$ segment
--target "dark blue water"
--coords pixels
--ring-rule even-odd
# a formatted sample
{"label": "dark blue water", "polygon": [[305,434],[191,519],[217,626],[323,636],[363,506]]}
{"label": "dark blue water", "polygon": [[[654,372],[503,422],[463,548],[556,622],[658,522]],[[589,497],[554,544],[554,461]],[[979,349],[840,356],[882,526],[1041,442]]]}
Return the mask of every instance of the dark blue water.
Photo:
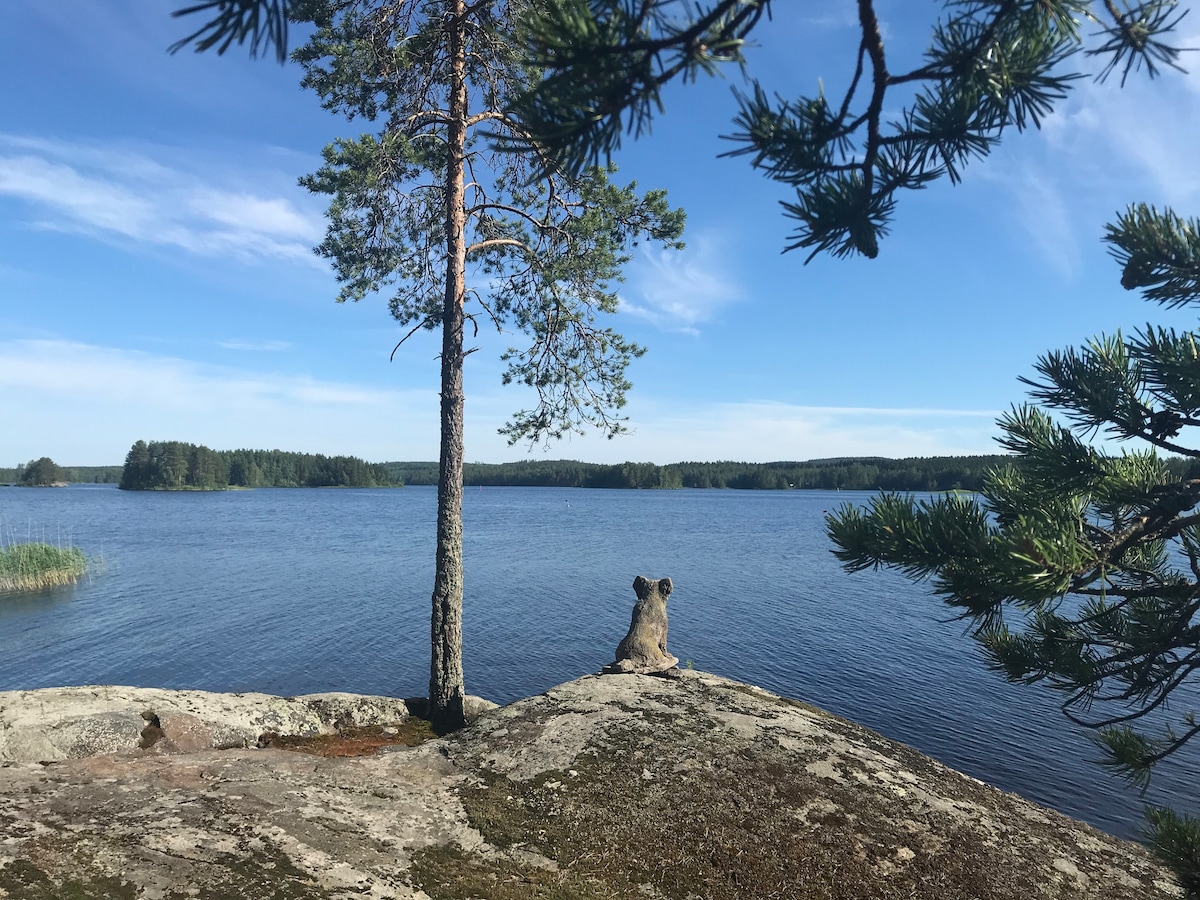
{"label": "dark blue water", "polygon": [[[697,668],[754,683],[814,703],[920,749],[965,772],[1123,836],[1132,836],[1140,819],[1142,798],[1093,763],[1098,751],[1060,714],[1048,689],[1011,686],[986,670],[972,643],[928,590],[892,573],[843,574],[823,534],[822,511],[863,495],[814,492],[638,491],[469,488],[465,503],[466,550],[465,655],[468,690],[503,703],[536,693],[606,664],[628,626],[634,575],[672,576],[670,650]],[[406,696],[425,694],[436,497],[432,487],[395,490],[263,490],[216,493],[127,493],[102,485],[56,490],[0,489],[0,531],[5,542],[32,538],[76,544],[101,561],[98,573],[74,588],[0,601],[0,690],[97,683],[295,694],[333,690]],[[1158,770],[1148,800],[1167,800],[1183,811],[1200,812],[1194,786],[1200,765],[1198,746]]]}

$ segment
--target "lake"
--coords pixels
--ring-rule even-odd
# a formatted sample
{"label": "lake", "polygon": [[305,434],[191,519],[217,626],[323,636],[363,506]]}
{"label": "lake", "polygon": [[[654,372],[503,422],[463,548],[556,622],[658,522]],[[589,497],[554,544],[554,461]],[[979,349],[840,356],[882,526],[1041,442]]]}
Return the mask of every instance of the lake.
{"label": "lake", "polygon": [[[669,650],[697,668],[752,683],[816,704],[921,750],[960,770],[1122,836],[1134,836],[1143,804],[1137,793],[1094,764],[1096,748],[1060,714],[1049,689],[1012,686],[986,670],[973,644],[928,588],[887,572],[846,575],[829,551],[821,513],[867,493],[720,491],[633,491],[536,488],[468,488],[464,502],[466,570],[464,652],[468,690],[503,704],[601,668],[629,627],[634,576],[672,577]],[[63,489],[0,489],[0,529],[4,542],[32,539],[75,544],[100,561],[96,572],[76,587],[0,600],[0,690],[94,683],[296,694],[335,690],[401,696],[424,695],[428,677],[429,601],[433,577],[435,489],[270,489],[208,493],[121,492],[108,485],[78,485]],[[1200,814],[1195,791],[1200,745],[1159,768],[1147,798]]]}

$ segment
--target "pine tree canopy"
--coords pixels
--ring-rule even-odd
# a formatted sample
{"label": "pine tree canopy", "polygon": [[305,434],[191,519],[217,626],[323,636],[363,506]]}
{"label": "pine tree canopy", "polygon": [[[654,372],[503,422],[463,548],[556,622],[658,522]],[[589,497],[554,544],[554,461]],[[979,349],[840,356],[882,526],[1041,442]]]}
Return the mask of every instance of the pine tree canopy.
{"label": "pine tree canopy", "polygon": [[[1149,0],[1135,5],[1093,0],[947,0],[921,65],[907,72],[890,72],[874,0],[857,0],[861,39],[845,93],[829,98],[819,83],[814,94],[790,98],[775,95],[752,77],[738,95],[740,110],[733,124],[731,156],[746,156],[757,170],[795,190],[795,198],[783,204],[785,215],[796,223],[785,250],[805,249],[810,260],[819,253],[874,256],[892,221],[898,191],[922,188],[943,176],[957,183],[970,160],[987,156],[1007,129],[1037,127],[1080,77],[1120,72],[1121,81],[1140,69],[1153,78],[1164,67],[1177,68],[1181,50],[1171,39],[1184,14],[1173,0]],[[746,69],[751,61],[751,33],[769,22],[772,0],[560,0],[529,21],[525,36],[528,58],[547,72],[544,78],[515,103],[515,115],[525,124],[529,137],[557,166],[571,172],[612,157],[625,134],[641,135],[663,109],[662,88],[673,80],[690,81],[732,65]]]}
{"label": "pine tree canopy", "polygon": [[[1014,456],[1012,463],[990,473],[977,500],[956,495],[924,500],[887,492],[862,507],[847,504],[826,518],[835,553],[849,572],[886,566],[931,583],[936,594],[969,622],[990,666],[1015,683],[1045,683],[1061,693],[1062,709],[1073,722],[1094,729],[1107,764],[1144,787],[1156,763],[1182,748],[1200,729],[1179,688],[1196,683],[1200,657],[1200,462],[1172,476],[1160,451],[1196,461],[1200,455],[1200,355],[1197,334],[1148,325],[1134,335],[1099,336],[1081,348],[1045,354],[1035,366],[1039,377],[1025,380],[1033,403],[1016,407],[1000,419],[1001,445]],[[1109,226],[1105,240],[1123,270],[1122,285],[1166,306],[1200,304],[1200,221],[1139,204]],[[1186,829],[1196,823],[1162,811],[1160,825]]]}
{"label": "pine tree canopy", "polygon": [[[1136,71],[1154,77],[1165,68],[1181,68],[1176,32],[1187,11],[1174,0],[1117,3],[1112,0],[946,0],[921,64],[906,72],[891,72],[875,0],[856,0],[861,42],[848,70],[848,88],[839,96],[827,97],[820,82],[814,94],[790,98],[774,94],[752,77],[738,94],[740,109],[733,123],[729,156],[746,156],[757,170],[795,190],[795,199],[783,203],[784,215],[796,223],[784,250],[806,250],[809,260],[821,253],[875,257],[893,219],[897,192],[922,188],[943,176],[957,184],[970,160],[986,157],[1008,129],[1036,128],[1081,77],[1120,74],[1122,84]],[[653,116],[664,111],[662,91],[670,81],[691,81],[735,66],[748,73],[754,31],[769,22],[773,0],[559,0],[533,7],[519,34],[528,63],[544,74],[511,102],[510,112],[523,128],[500,139],[512,151],[536,150],[546,169],[573,175],[610,161],[626,134],[636,137],[650,130]],[[298,0],[204,0],[174,14],[212,16],[203,26],[171,47],[225,50],[234,43],[249,44],[252,54],[274,48],[281,62],[286,56],[287,16]]]}
{"label": "pine tree canopy", "polygon": [[65,475],[61,467],[48,457],[43,457],[36,460],[31,460],[22,471],[20,478],[20,484],[28,486],[48,486],[64,482]]}
{"label": "pine tree canopy", "polygon": [[[463,300],[472,336],[482,326],[521,332],[530,340],[505,351],[503,381],[531,387],[537,404],[516,413],[503,430],[512,441],[562,437],[595,425],[610,437],[624,431],[625,368],[645,350],[597,321],[618,308],[617,285],[639,239],[680,249],[685,213],[669,208],[664,191],[638,192],[636,184],[619,185],[612,179],[616,167],[591,168],[571,178],[538,174],[533,154],[495,154],[486,143],[488,134],[510,134],[517,126],[504,113],[505,97],[521,89],[532,74],[522,63],[509,33],[530,4],[508,0],[475,6],[468,19],[465,73],[473,107],[462,115],[461,153],[470,176],[459,211],[467,276],[472,283]],[[340,285],[339,302],[383,294],[396,321],[413,333],[442,325],[445,282],[447,132],[452,121],[442,4],[359,2],[355,0],[292,0],[291,15],[318,25],[309,42],[292,55],[304,70],[303,86],[317,93],[326,109],[375,125],[378,131],[338,140],[323,149],[324,167],[300,180],[311,191],[330,197],[327,235],[316,251],[330,260]]]}

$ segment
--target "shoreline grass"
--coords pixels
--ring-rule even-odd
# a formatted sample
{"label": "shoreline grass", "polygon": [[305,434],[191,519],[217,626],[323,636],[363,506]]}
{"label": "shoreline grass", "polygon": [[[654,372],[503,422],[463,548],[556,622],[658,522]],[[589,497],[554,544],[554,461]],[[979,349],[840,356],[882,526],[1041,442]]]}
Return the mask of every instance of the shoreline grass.
{"label": "shoreline grass", "polygon": [[87,573],[89,562],[83,551],[75,547],[60,547],[40,542],[30,542],[9,545],[0,549],[0,594],[42,590],[74,584]]}

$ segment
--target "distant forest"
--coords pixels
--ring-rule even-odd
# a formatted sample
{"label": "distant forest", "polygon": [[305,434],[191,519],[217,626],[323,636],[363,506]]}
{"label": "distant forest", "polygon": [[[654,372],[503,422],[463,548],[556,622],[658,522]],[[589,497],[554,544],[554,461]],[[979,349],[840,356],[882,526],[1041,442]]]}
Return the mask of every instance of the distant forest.
{"label": "distant forest", "polygon": [[128,452],[119,485],[122,490],[217,490],[232,487],[376,487],[401,485],[383,465],[368,463],[356,457],[315,455],[274,450],[251,450],[215,451],[205,446],[173,441],[148,443],[138,440]]}
{"label": "distant forest", "polygon": [[[883,458],[844,458],[798,462],[749,463],[731,462],[683,462],[660,466],[649,463],[598,464],[561,460],[538,460],[501,464],[465,464],[464,482],[469,486],[553,486],[557,487],[674,489],[683,488],[874,490],[910,491],[979,490],[986,471],[1011,459],[1001,455],[913,458],[896,460]],[[390,462],[383,464],[394,477],[412,485],[437,484],[438,469],[436,462]]]}
{"label": "distant forest", "polygon": [[[684,488],[874,490],[907,491],[980,490],[986,470],[1012,460],[1004,455],[891,459],[879,457],[841,458],[798,462],[748,463],[726,462],[684,462],[661,466],[645,463],[606,465],[564,460],[538,460],[501,464],[465,464],[465,484],[472,486],[532,486],[659,489]],[[285,487],[342,485],[360,487],[437,484],[438,467],[436,462],[390,462],[372,465],[352,457],[332,457],[276,451],[217,451],[178,442],[139,442],[146,450],[137,457],[150,466],[130,481],[130,489],[162,489],[185,471],[180,487],[203,488],[273,486]],[[125,469],[120,466],[64,466],[65,480],[72,483],[120,483]],[[1200,478],[1200,461],[1169,457],[1165,459],[1168,469],[1177,477]],[[0,468],[0,485],[19,481],[22,468]],[[167,444],[175,446],[168,464]]]}
{"label": "distant forest", "polygon": [[[112,484],[119,483],[123,469],[121,465],[115,466],[91,466],[61,467],[63,474],[63,480],[69,483],[89,483]],[[13,468],[6,468],[0,467],[0,484],[8,484],[20,482],[25,466]]]}

